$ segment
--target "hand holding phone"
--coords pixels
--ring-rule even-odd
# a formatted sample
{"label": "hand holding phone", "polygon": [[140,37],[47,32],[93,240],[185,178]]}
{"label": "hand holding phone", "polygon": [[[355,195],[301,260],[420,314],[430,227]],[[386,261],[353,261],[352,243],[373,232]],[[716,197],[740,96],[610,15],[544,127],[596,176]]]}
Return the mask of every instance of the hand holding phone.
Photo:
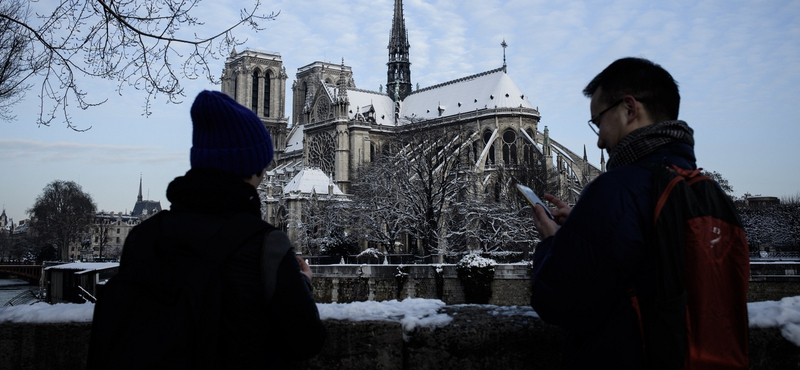
{"label": "hand holding phone", "polygon": [[554,220],[554,217],[549,209],[534,192],[531,188],[520,184],[515,184],[518,190],[527,200],[531,205],[531,206],[535,208],[536,204],[540,204],[544,209],[551,220]]}

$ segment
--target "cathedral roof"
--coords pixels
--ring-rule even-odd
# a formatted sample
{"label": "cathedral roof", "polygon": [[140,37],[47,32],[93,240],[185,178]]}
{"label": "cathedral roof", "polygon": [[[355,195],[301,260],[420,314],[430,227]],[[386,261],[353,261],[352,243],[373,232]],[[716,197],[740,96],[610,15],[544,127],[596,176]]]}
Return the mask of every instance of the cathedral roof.
{"label": "cathedral roof", "polygon": [[433,119],[443,116],[449,116],[483,109],[504,108],[534,108],[527,98],[501,67],[494,70],[462,78],[416,91],[410,95],[402,102],[400,116],[422,119]]}
{"label": "cathedral roof", "polygon": [[[507,108],[535,108],[528,99],[501,67],[497,69],[436,85],[416,91],[407,97],[401,104],[400,117],[404,118],[406,123],[411,116],[415,119],[433,119],[443,116],[450,116],[482,109]],[[374,118],[378,125],[396,125],[393,118],[394,104],[390,97],[383,93],[352,88],[348,88],[348,95],[350,102],[349,119],[355,119],[357,113],[365,114],[370,108],[375,110]]]}
{"label": "cathedral roof", "polygon": [[160,201],[146,200],[141,201],[137,201],[131,214],[133,216],[141,216],[144,214],[151,215],[158,212],[162,210],[161,206]]}
{"label": "cathedral roof", "polygon": [[304,125],[295,125],[290,132],[287,139],[286,144],[285,152],[288,153],[296,151],[303,149]]}
{"label": "cathedral roof", "polygon": [[344,194],[331,180],[323,171],[317,168],[303,168],[283,189],[284,194],[288,194],[294,192],[298,192],[302,194],[310,194],[314,192],[318,194],[329,194],[329,185],[332,185],[334,193],[329,195],[340,195]]}
{"label": "cathedral roof", "polygon": [[377,92],[350,88],[348,88],[348,96],[350,103],[350,112],[348,114],[350,119],[355,119],[357,113],[365,114],[372,107],[375,111],[375,122],[380,125],[394,125],[394,115],[393,102],[389,96],[385,94]]}

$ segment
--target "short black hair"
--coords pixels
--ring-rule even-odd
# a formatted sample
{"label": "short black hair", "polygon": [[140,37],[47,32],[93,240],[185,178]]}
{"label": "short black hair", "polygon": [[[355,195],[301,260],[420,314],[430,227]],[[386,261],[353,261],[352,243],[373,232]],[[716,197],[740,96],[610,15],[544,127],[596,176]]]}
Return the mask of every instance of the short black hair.
{"label": "short black hair", "polygon": [[645,106],[651,117],[657,122],[668,120],[678,120],[680,97],[677,83],[669,73],[659,65],[643,58],[628,57],[616,60],[596,76],[583,90],[584,95],[591,98],[599,87],[603,88],[601,99],[605,103],[612,104],[626,95],[632,95]]}

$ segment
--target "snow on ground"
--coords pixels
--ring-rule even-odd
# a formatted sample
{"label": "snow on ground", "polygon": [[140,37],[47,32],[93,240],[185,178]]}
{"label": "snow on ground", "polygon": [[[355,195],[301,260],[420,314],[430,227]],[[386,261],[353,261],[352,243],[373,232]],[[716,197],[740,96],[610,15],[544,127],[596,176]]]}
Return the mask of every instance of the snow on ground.
{"label": "snow on ground", "polygon": [[330,319],[360,321],[374,320],[399,322],[403,329],[403,338],[407,340],[407,333],[411,333],[418,329],[427,328],[431,330],[448,325],[453,318],[446,314],[438,313],[438,310],[446,305],[442,300],[414,298],[408,298],[402,301],[395,300],[378,302],[374,301],[368,301],[345,303],[317,304],[322,320]]}
{"label": "snow on ground", "polygon": [[52,305],[43,302],[39,302],[31,305],[0,307],[0,323],[6,322],[25,323],[54,323],[77,322],[91,322],[94,308],[94,303],[75,304],[65,303]]}
{"label": "snow on ground", "polygon": [[767,328],[776,327],[780,328],[783,337],[800,348],[800,296],[783,298],[779,301],[769,301],[748,303],[748,310],[749,324],[751,328]]}
{"label": "snow on ground", "polygon": [[[402,301],[395,300],[378,302],[374,301],[343,303],[317,304],[322,320],[342,320],[363,321],[372,320],[396,322],[401,324],[405,334],[424,328],[433,329],[446,326],[452,321],[452,317],[438,311],[446,306],[441,300],[430,299],[408,298]],[[750,328],[779,328],[784,338],[800,348],[800,296],[783,298],[779,301],[768,301],[747,303]],[[32,305],[4,307],[0,307],[0,322],[29,323],[91,322],[94,308],[93,303],[75,304],[58,304],[52,305],[40,302]],[[528,307],[481,305],[488,308],[487,313],[497,316],[536,316],[535,312]]]}

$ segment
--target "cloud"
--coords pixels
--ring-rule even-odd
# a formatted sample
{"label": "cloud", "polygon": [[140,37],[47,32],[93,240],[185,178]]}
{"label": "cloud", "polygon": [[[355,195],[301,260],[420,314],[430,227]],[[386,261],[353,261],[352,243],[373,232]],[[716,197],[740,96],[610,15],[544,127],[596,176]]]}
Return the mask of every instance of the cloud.
{"label": "cloud", "polygon": [[138,163],[166,165],[172,164],[179,165],[186,161],[186,153],[180,153],[153,146],[112,145],[61,141],[57,142],[48,142],[24,139],[0,139],[0,161],[6,161],[9,165],[26,166],[59,163],[65,165],[75,164],[110,165],[120,165],[130,163]]}

